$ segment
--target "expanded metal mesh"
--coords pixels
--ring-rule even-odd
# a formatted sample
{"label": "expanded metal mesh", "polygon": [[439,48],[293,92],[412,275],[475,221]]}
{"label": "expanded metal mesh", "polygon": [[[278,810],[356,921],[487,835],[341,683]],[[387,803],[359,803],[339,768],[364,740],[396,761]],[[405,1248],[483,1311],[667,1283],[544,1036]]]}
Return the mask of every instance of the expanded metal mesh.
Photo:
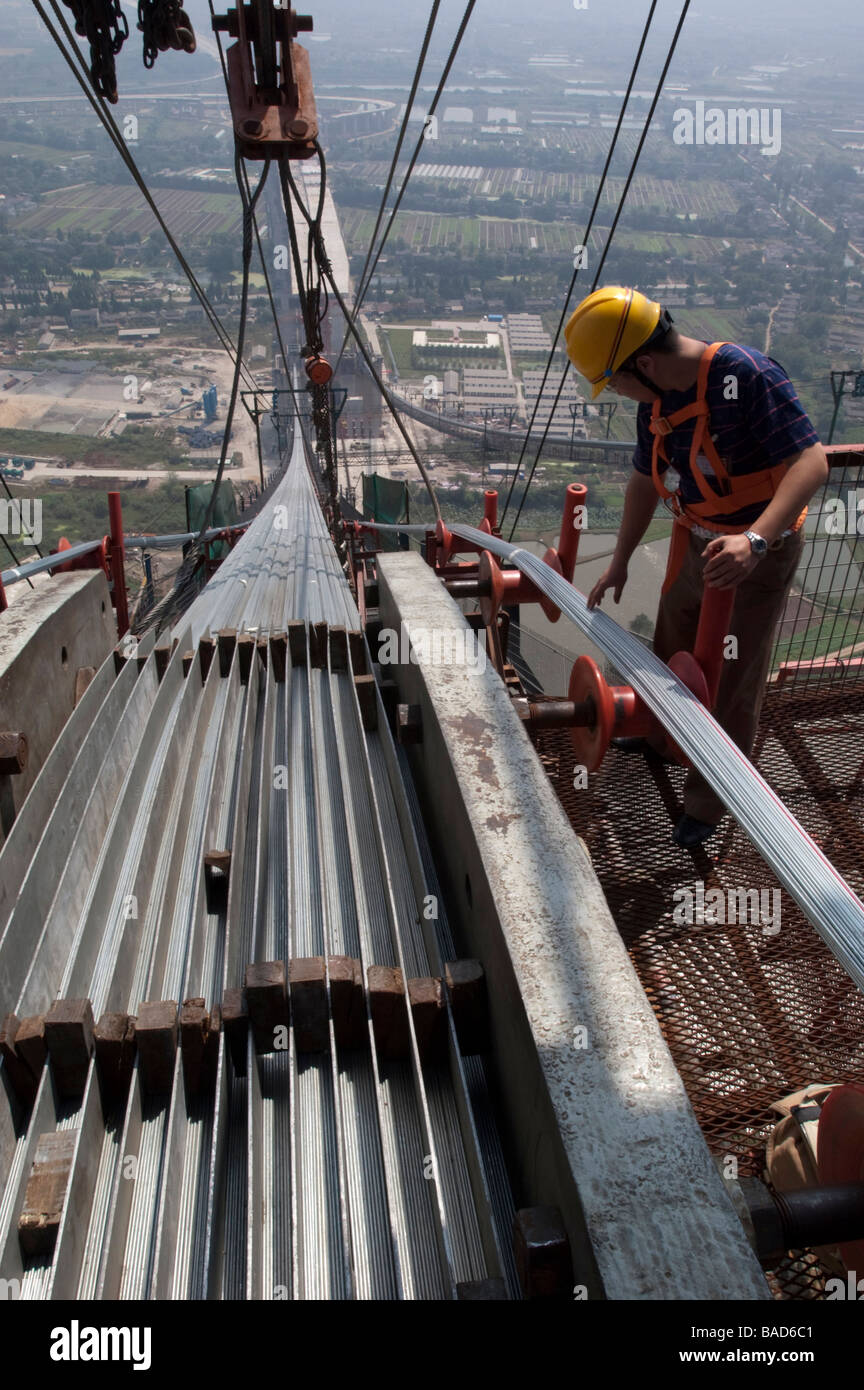
{"label": "expanded metal mesh", "polygon": [[[766,1140],[778,1118],[770,1104],[810,1082],[837,1083],[864,1077],[864,998],[736,824],[727,817],[720,833],[689,854],[672,844],[672,826],[681,812],[682,768],[611,750],[585,790],[574,787],[575,753],[566,732],[537,735],[537,749],[573,827],[585,840],[615,919],[660,1024],[712,1153],[736,1158],[740,1175],[762,1174]],[[864,684],[846,678],[831,689],[807,687],[771,689],[765,703],[753,761],[859,894],[864,890],[864,761],[860,731]],[[789,1258],[771,1277],[779,1298],[819,1298],[826,1271],[809,1251]],[[677,921],[697,899],[700,883],[705,894],[718,887],[726,896],[726,921],[716,925]],[[761,914],[752,895],[742,921],[731,921],[745,900],[729,898],[730,890],[757,890]],[[770,919],[779,902],[779,931]]]}
{"label": "expanded metal mesh", "polygon": [[780,680],[821,687],[842,680],[860,681],[864,672],[864,587],[861,582],[864,559],[864,465],[859,454],[833,454],[829,482],[812,498],[805,527],[806,543],[790,597],[776,635],[771,665]]}

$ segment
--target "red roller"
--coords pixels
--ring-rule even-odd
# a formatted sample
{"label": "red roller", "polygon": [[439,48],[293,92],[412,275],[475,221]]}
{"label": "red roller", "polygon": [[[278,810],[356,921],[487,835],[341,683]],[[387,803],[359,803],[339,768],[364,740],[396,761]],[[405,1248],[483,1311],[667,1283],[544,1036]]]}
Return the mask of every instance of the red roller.
{"label": "red roller", "polygon": [[[864,1084],[853,1082],[833,1087],[821,1108],[817,1134],[818,1165],[820,1180],[826,1184],[864,1182]],[[840,1253],[847,1268],[861,1275],[864,1270],[864,1239],[839,1245]]]}
{"label": "red roller", "polygon": [[584,513],[576,509],[584,508],[587,497],[587,486],[572,482],[567,487],[557,555],[560,561],[561,573],[568,582],[572,583]]}

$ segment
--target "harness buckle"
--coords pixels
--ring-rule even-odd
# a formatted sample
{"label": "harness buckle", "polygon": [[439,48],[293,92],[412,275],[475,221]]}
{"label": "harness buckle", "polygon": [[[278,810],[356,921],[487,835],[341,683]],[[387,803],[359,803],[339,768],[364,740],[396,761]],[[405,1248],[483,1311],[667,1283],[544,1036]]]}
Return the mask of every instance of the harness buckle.
{"label": "harness buckle", "polygon": [[652,434],[660,436],[665,436],[673,432],[674,427],[670,423],[667,417],[658,416],[649,422],[649,427]]}

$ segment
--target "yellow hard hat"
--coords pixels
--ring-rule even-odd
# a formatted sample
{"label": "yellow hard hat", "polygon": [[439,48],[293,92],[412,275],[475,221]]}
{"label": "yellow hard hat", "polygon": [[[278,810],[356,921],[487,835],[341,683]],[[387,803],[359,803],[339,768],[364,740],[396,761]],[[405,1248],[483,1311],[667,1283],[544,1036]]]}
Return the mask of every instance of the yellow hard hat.
{"label": "yellow hard hat", "polygon": [[634,289],[620,286],[608,286],[590,293],[577,307],[565,327],[565,339],[569,358],[580,373],[587,378],[592,388],[592,399],[596,398],[605,388],[611,375],[638,349],[647,343],[657,328],[663,314],[662,306]]}

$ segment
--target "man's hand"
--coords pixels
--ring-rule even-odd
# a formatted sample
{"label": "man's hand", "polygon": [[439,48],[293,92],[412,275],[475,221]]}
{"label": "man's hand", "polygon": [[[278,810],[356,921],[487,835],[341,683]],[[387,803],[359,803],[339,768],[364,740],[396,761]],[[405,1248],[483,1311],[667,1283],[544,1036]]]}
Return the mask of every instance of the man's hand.
{"label": "man's hand", "polygon": [[754,569],[759,559],[752,551],[750,542],[744,534],[732,534],[718,537],[708,543],[701,556],[707,560],[703,573],[704,582],[708,587],[720,589],[734,588]]}
{"label": "man's hand", "polygon": [[588,595],[587,604],[588,608],[592,609],[598,605],[607,589],[614,588],[614,601],[618,603],[628,576],[627,564],[614,560],[596,583]]}

